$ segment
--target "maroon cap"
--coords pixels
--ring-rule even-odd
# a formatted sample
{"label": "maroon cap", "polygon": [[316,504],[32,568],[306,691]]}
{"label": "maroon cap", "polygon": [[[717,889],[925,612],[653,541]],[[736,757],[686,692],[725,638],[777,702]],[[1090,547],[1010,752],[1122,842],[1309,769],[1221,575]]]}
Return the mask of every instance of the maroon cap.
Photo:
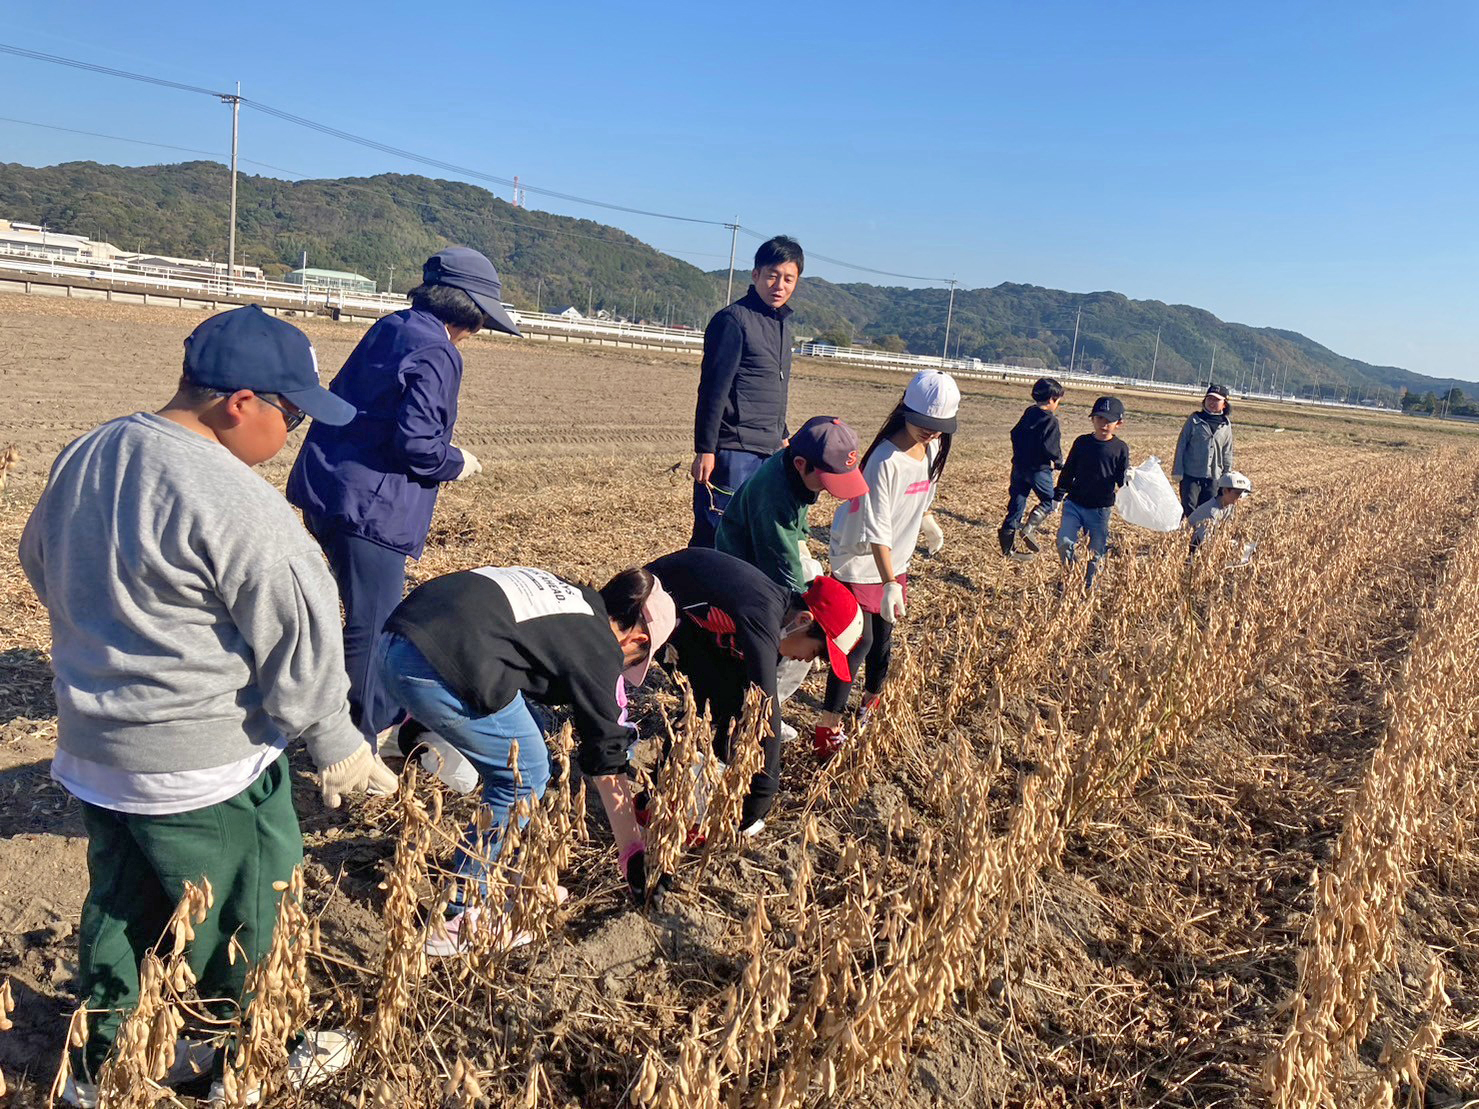
{"label": "maroon cap", "polygon": [[840,499],[851,500],[868,494],[868,484],[859,469],[860,458],[859,441],[854,431],[837,417],[819,416],[807,421],[790,439],[790,448],[794,455],[808,461],[815,470],[824,489]]}

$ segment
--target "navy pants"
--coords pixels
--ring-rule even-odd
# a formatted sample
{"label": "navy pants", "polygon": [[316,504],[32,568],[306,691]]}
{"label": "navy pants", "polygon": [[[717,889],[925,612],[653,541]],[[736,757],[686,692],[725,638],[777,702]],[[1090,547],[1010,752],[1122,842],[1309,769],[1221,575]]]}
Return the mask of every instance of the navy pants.
{"label": "navy pants", "polygon": [[377,734],[397,722],[404,713],[385,690],[376,665],[376,648],[385,622],[404,596],[406,555],[310,518],[308,528],[323,548],[336,582],[345,611],[344,645],[345,663],[350,682],[349,701],[353,721],[373,744]]}
{"label": "navy pants", "polygon": [[1203,503],[1211,499],[1215,492],[1215,481],[1211,478],[1201,478],[1183,477],[1180,482],[1180,494],[1184,519]]}
{"label": "navy pants", "polygon": [[1009,503],[1007,512],[1000,530],[1002,535],[1016,532],[1022,528],[1031,497],[1035,495],[1040,503],[1033,509],[1031,521],[1034,525],[1053,512],[1055,505],[1054,478],[1052,469],[1022,470],[1012,468],[1009,486]]}
{"label": "navy pants", "polygon": [[689,546],[711,548],[715,546],[715,535],[724,511],[733,495],[759,468],[767,456],[746,451],[725,449],[716,452],[714,469],[708,486],[695,482],[693,486],[693,506],[694,524]]}

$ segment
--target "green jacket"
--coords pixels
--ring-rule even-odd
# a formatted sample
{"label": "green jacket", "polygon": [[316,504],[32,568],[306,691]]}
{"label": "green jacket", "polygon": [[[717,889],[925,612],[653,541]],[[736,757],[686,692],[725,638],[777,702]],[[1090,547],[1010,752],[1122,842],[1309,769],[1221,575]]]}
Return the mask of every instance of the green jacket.
{"label": "green jacket", "polygon": [[809,538],[808,511],[819,495],[807,489],[792,463],[789,448],[772,455],[737,491],[726,507],[716,534],[716,548],[758,568],[776,583],[795,592],[805,591],[800,547]]}

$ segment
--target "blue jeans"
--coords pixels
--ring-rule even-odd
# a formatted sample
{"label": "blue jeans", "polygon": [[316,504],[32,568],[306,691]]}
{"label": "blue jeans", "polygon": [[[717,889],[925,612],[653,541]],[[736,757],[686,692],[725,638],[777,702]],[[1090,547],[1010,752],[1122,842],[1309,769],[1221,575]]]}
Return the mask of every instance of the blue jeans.
{"label": "blue jeans", "polygon": [[1036,524],[1051,514],[1055,508],[1053,471],[1049,468],[1027,471],[1014,468],[1011,473],[1009,488],[1009,506],[1001,528],[1002,534],[1018,531],[1023,525],[1031,496],[1035,495],[1040,503],[1033,509],[1031,523]]}
{"label": "blue jeans", "polygon": [[1094,556],[1086,570],[1086,586],[1091,586],[1099,563],[1107,551],[1109,530],[1112,507],[1090,508],[1079,505],[1070,498],[1063,501],[1063,515],[1057,536],[1057,544],[1060,556],[1065,564],[1071,564],[1075,558],[1077,541],[1081,532],[1087,532],[1090,549]]}
{"label": "blue jeans", "polygon": [[693,506],[694,524],[688,546],[714,548],[715,535],[724,511],[733,495],[759,468],[768,456],[739,450],[722,449],[716,452],[714,469],[710,479],[711,489],[695,481],[693,488]]}
{"label": "blue jeans", "polygon": [[[405,637],[389,632],[381,639],[380,680],[415,719],[440,735],[475,767],[483,780],[482,802],[489,810],[493,821],[484,843],[475,823],[469,827],[454,863],[456,873],[465,880],[453,898],[452,908],[463,908],[467,882],[477,882],[486,901],[488,864],[499,857],[511,810],[519,799],[542,797],[550,775],[550,760],[544,737],[521,694],[516,694],[506,706],[489,715],[479,715],[450,689],[420,651]],[[509,765],[513,744],[518,743],[518,781]]]}

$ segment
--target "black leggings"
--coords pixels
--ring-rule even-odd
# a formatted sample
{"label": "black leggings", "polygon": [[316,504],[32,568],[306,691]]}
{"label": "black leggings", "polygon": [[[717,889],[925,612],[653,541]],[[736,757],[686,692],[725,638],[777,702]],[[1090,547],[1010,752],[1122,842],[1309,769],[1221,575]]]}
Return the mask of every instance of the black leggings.
{"label": "black leggings", "polygon": [[[849,665],[855,680],[866,663],[865,694],[876,695],[881,689],[887,676],[891,658],[893,625],[880,615],[863,611],[863,631],[858,642],[848,656]],[[829,672],[823,706],[824,711],[841,714],[846,710],[853,683],[845,683]]]}

